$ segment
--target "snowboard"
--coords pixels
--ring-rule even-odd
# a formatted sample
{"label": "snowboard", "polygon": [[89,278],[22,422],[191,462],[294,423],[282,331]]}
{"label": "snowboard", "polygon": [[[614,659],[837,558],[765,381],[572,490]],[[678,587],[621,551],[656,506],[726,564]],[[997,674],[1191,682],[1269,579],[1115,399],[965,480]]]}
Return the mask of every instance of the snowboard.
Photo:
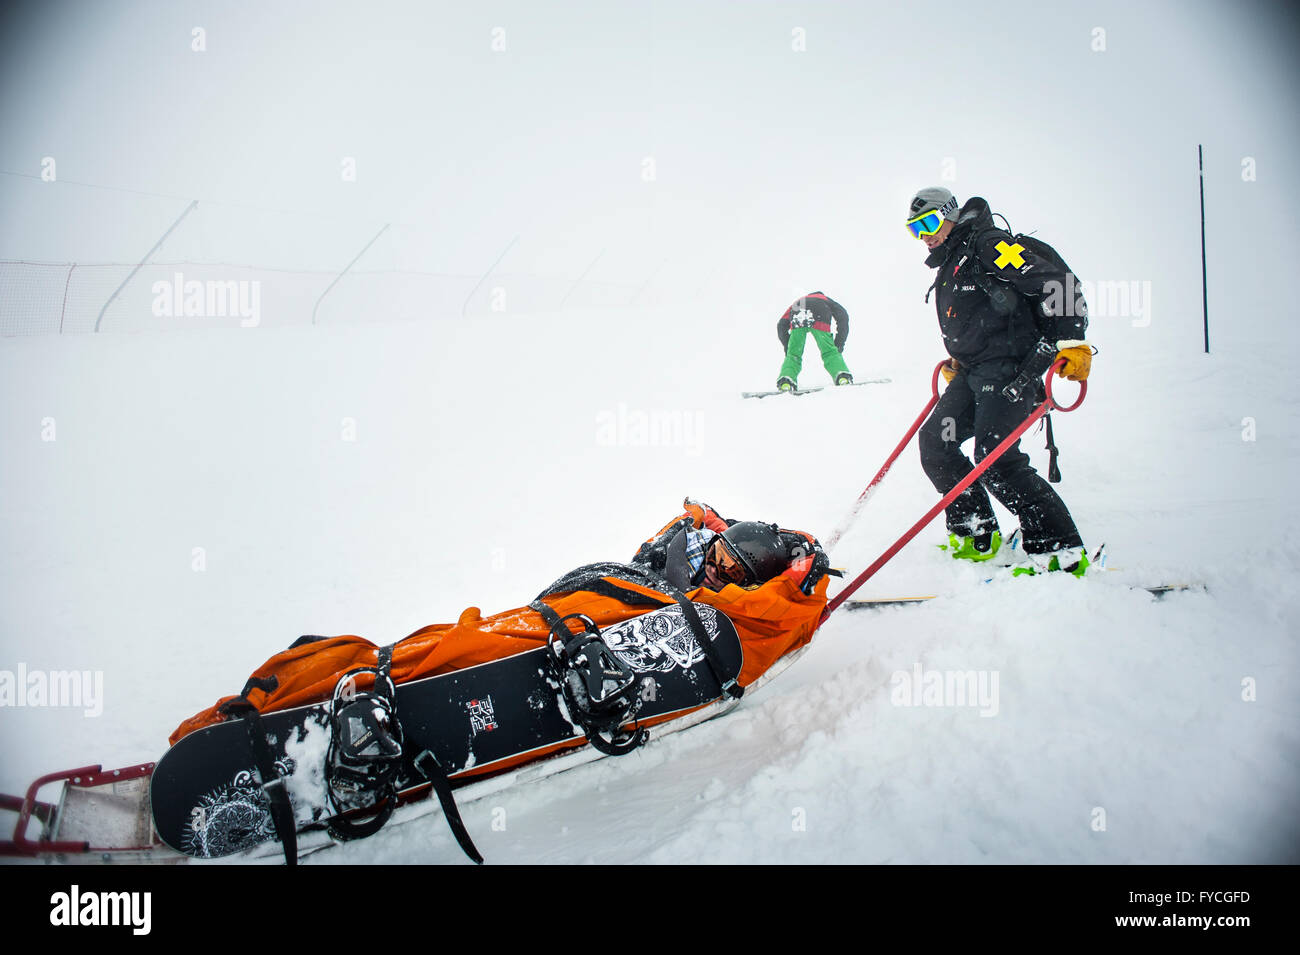
{"label": "snowboard", "polygon": [[[571,718],[543,646],[506,658],[396,686],[396,714],[404,735],[402,763],[398,776],[399,799],[430,785],[414,761],[426,749],[438,759],[453,789],[532,760],[587,744],[582,728]],[[150,794],[155,832],[166,845],[193,857],[213,858],[241,852],[277,838],[268,795],[263,792],[245,720],[231,719],[185,735],[160,758],[152,773]],[[681,607],[674,604],[625,621],[600,632],[612,652],[636,674],[641,705],[635,721],[643,727],[682,716],[722,697],[722,687],[692,634]],[[278,772],[285,781],[298,831],[326,826],[332,812],[325,780],[325,755],[330,736],[330,702],[262,714],[260,719]],[[735,627],[726,616],[707,604],[694,604],[728,679],[737,678],[743,665],[743,651]]]}
{"label": "snowboard", "polygon": [[760,398],[777,395],[803,395],[825,390],[829,387],[833,390],[837,387],[841,388],[883,383],[891,383],[891,378],[876,378],[858,380],[842,386],[819,386],[803,389],[795,389],[791,391],[782,391],[778,390],[742,392],[742,398]]}

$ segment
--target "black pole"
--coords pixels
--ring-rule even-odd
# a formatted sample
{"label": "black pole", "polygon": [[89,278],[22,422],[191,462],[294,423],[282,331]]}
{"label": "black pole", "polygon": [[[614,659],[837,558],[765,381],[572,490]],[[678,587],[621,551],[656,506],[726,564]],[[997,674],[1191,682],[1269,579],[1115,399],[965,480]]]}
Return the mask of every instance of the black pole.
{"label": "black pole", "polygon": [[1205,216],[1203,161],[1203,153],[1202,146],[1198,144],[1198,165],[1200,172],[1201,235],[1203,296],[1204,346],[1205,353],[1209,354],[1208,309],[1208,299],[1206,273]]}

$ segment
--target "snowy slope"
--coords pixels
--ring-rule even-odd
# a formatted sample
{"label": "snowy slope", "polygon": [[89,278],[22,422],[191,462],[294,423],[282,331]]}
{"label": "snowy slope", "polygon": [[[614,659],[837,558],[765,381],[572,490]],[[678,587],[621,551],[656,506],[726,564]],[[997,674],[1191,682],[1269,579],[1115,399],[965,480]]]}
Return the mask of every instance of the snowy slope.
{"label": "snowy slope", "polygon": [[[932,316],[908,296],[907,323],[864,312],[846,352],[854,372],[894,382],[791,399],[740,400],[739,390],[768,385],[780,360],[769,318],[728,302],[695,302],[690,309],[506,315],[496,320],[3,340],[0,344],[0,669],[103,671],[102,714],[69,707],[8,708],[0,721],[0,790],[12,791],[43,771],[95,761],[114,766],[156,757],[179,720],[240,687],[249,670],[302,633],[355,633],[386,643],[474,604],[489,612],[523,604],[567,568],[598,559],[624,559],[691,494],[733,517],[772,520],[827,536],[924,402],[939,343]],[[932,525],[859,594],[942,594],[928,605],[836,615],[795,666],[733,713],[617,760],[609,759],[466,806],[466,821],[489,862],[1300,862],[1294,803],[1300,789],[1297,569],[1290,476],[1296,472],[1297,398],[1284,377],[1261,374],[1250,333],[1227,334],[1210,357],[1168,326],[1139,329],[1119,319],[1097,328],[1101,352],[1083,409],[1057,418],[1064,495],[1091,546],[1105,542],[1115,571],[1095,578],[983,581],[977,568],[956,565],[935,548],[942,524]],[[856,574],[936,499],[910,449],[832,558]],[[323,863],[461,861],[440,819],[434,815],[316,858]],[[997,675],[997,707],[900,705],[895,673],[931,672]],[[1209,589],[1157,600],[1127,584],[1200,581]],[[821,383],[825,374],[810,361],[803,383]],[[1045,467],[1040,437],[1026,444]]]}

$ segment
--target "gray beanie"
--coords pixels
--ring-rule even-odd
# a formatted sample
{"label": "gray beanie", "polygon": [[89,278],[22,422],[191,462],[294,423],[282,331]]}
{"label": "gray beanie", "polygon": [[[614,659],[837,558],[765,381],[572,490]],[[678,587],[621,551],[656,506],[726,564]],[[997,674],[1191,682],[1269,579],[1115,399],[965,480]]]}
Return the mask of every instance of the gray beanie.
{"label": "gray beanie", "polygon": [[956,198],[951,191],[943,187],[926,187],[915,193],[910,202],[909,207],[908,220],[912,220],[921,215],[932,210],[938,210],[945,220],[955,221],[958,217],[959,205]]}

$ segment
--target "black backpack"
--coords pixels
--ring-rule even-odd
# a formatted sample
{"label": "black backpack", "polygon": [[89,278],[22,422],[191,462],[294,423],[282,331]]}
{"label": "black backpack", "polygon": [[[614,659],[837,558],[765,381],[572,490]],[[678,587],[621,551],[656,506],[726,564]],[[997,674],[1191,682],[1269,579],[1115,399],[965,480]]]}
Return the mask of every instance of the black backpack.
{"label": "black backpack", "polygon": [[[1087,307],[1082,294],[1082,288],[1077,276],[1053,246],[1031,235],[1014,233],[1006,219],[999,215],[1007,226],[1005,230],[992,227],[973,234],[969,240],[971,249],[977,250],[983,237],[991,231],[1004,231],[1011,235],[1011,242],[1060,268],[1066,275],[1066,289],[1062,289],[1062,295],[1070,294],[1074,296],[1074,314],[1087,315]],[[1015,310],[1017,297],[1025,297],[1031,306],[1039,334],[1047,337],[1051,332],[1050,323],[1039,306],[1046,294],[1028,295],[1010,288],[1004,283],[995,284],[996,276],[986,270],[981,270],[983,289],[996,306],[1001,301],[1005,303],[1004,312]]]}
{"label": "black backpack", "polygon": [[[1074,314],[1087,315],[1087,308],[1077,276],[1053,246],[1031,235],[1014,233],[1005,217],[1001,217],[1008,228],[1001,230],[993,227],[974,234],[969,241],[972,251],[978,251],[980,240],[990,231],[1004,231],[1011,234],[1011,244],[1018,244],[1038,257],[1055,265],[1065,273],[1067,287],[1061,294],[1074,294]],[[998,282],[993,274],[981,269],[982,288],[996,306],[1000,298],[1005,304],[1005,312],[1014,311],[1019,297],[1024,297],[1030,304],[1037,330],[1041,337],[1050,337],[1053,331],[1051,320],[1046,317],[1039,305],[1045,295],[1026,295],[1004,283]],[[1060,483],[1061,475],[1057,462],[1059,451],[1055,444],[1050,413],[1045,416],[1046,447],[1049,452],[1048,480],[1052,483]]]}

